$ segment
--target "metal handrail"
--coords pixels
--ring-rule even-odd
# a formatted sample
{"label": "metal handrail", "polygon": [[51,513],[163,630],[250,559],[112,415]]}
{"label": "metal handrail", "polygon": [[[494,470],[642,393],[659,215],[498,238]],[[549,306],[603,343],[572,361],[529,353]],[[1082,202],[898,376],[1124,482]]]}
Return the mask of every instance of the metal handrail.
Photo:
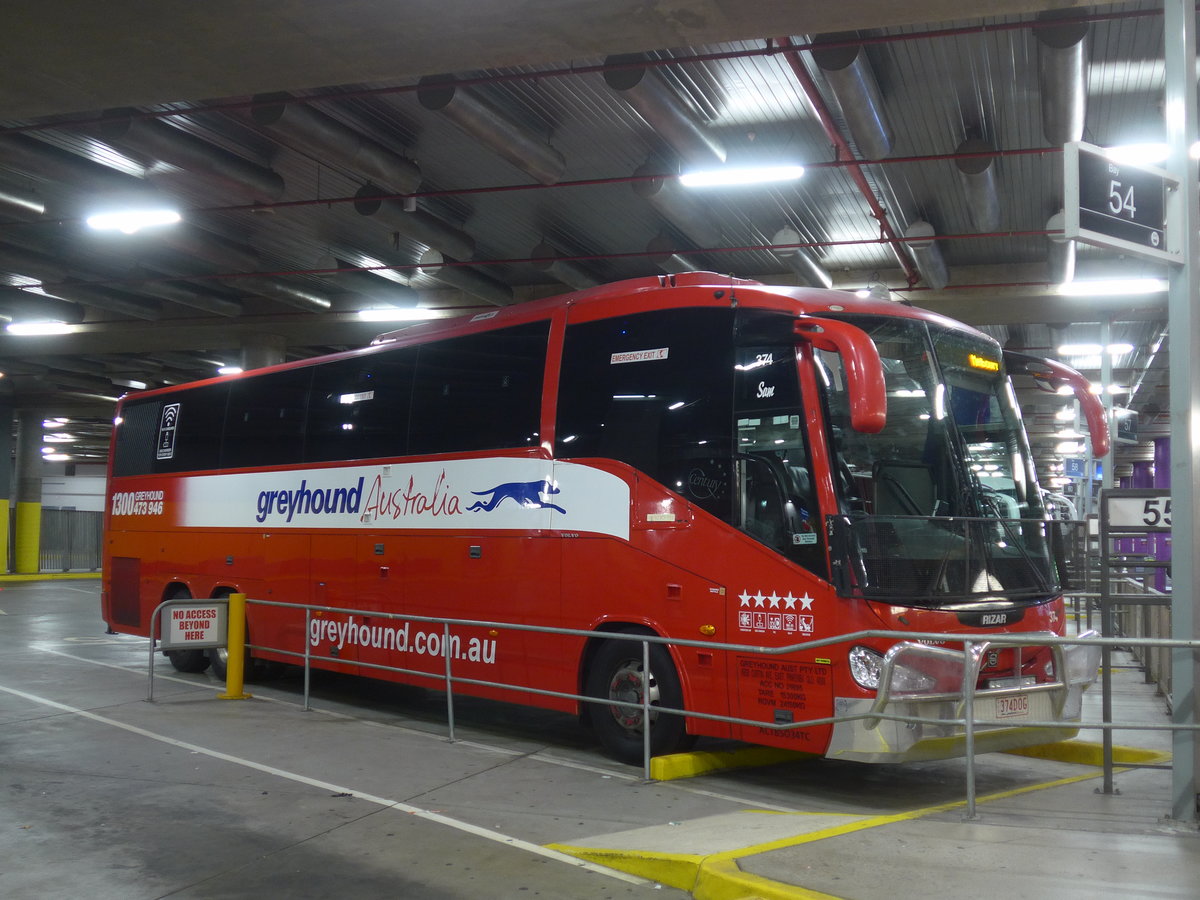
{"label": "metal handrail", "polygon": [[[298,659],[304,670],[304,710],[310,710],[310,672],[312,659],[342,662],[335,657],[312,654],[309,636],[313,612],[442,625],[445,647],[450,647],[450,627],[459,626],[639,642],[642,648],[644,671],[649,671],[649,644],[701,647],[709,650],[778,656],[866,639],[882,639],[909,642],[936,641],[963,645],[963,693],[951,697],[961,702],[962,718],[949,719],[885,713],[878,703],[869,711],[780,723],[659,706],[649,707],[649,691],[643,691],[641,704],[630,702],[453,675],[451,653],[444,653],[445,669],[443,674],[354,660],[355,667],[433,679],[442,683],[447,697],[448,741],[456,741],[453,702],[453,684],[501,689],[592,704],[641,710],[643,724],[643,774],[650,782],[650,712],[687,717],[778,731],[863,720],[894,721],[916,724],[963,726],[966,768],[967,818],[975,818],[974,726],[995,724],[974,720],[974,699],[996,693],[975,689],[978,665],[974,647],[991,645],[1051,647],[1061,668],[1063,646],[1090,645],[1106,648],[1126,648],[1132,645],[1200,650],[1200,640],[1144,639],[1059,636],[1043,632],[1024,634],[997,633],[968,635],[936,632],[916,632],[869,629],[777,647],[664,637],[653,635],[531,625],[489,620],[440,617],[248,598],[246,604],[304,610],[304,652],[257,644],[246,644],[250,650],[263,650]],[[1137,725],[1112,722],[1088,723],[1071,721],[1071,727],[1082,729],[1175,731],[1200,729],[1198,724]],[[1062,728],[1063,721],[1021,721],[1021,728]],[[1111,770],[1110,747],[1106,744],[1106,773]],[[1057,689],[1062,686],[1057,682],[1044,687]]]}

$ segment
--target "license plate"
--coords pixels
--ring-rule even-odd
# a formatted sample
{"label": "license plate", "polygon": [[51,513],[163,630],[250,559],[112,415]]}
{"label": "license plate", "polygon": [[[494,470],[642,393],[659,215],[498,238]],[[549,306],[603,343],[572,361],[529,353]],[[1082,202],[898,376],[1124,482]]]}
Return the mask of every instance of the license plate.
{"label": "license plate", "polygon": [[996,698],[996,714],[997,718],[1021,717],[1029,715],[1029,696],[1016,696],[1010,697]]}

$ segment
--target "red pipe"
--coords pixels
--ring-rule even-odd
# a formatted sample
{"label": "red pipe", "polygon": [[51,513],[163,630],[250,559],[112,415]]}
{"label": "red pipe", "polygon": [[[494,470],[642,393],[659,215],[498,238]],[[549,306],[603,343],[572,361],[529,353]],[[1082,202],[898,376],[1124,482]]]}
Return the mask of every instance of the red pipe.
{"label": "red pipe", "polygon": [[825,132],[835,149],[837,159],[846,165],[849,174],[870,208],[872,217],[878,221],[881,236],[890,246],[906,276],[910,288],[921,279],[914,265],[902,248],[883,208],[866,178],[861,165],[857,162],[846,140],[841,134],[815,84],[805,68],[789,38],[783,37],[776,40],[781,47],[789,48],[784,54],[784,59],[789,65]]}

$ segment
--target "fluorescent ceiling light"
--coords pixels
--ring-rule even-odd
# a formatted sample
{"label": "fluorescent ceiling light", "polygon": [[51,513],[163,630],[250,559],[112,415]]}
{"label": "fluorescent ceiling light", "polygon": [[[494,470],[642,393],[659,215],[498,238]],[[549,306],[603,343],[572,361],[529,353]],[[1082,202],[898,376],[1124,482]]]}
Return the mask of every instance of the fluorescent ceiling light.
{"label": "fluorescent ceiling light", "polygon": [[25,336],[50,335],[59,335],[74,332],[74,326],[63,322],[55,321],[43,321],[41,322],[10,322],[6,327],[6,331],[11,334]]}
{"label": "fluorescent ceiling light", "polygon": [[435,311],[427,309],[413,308],[382,307],[358,310],[356,314],[361,321],[380,322],[423,321],[439,318],[439,314]]}
{"label": "fluorescent ceiling light", "polygon": [[[1063,344],[1057,349],[1060,355],[1073,357],[1082,356],[1099,356],[1106,348],[1099,344],[1080,343],[1082,344]],[[1107,345],[1107,351],[1110,355],[1115,356],[1132,352],[1134,348],[1132,344],[1126,343],[1115,343]]]}
{"label": "fluorescent ceiling light", "polygon": [[86,218],[87,226],[97,230],[116,230],[128,234],[132,234],[143,228],[175,224],[182,220],[178,211],[164,208],[157,209],[125,210],[94,214]]}
{"label": "fluorescent ceiling light", "polygon": [[72,434],[61,432],[56,433],[48,434],[43,437],[44,443],[69,443],[78,439]]}
{"label": "fluorescent ceiling light", "polygon": [[[1104,152],[1107,157],[1115,162],[1133,165],[1160,165],[1168,160],[1169,154],[1169,146],[1165,143],[1137,143],[1106,148]],[[1195,143],[1189,149],[1189,156],[1193,159],[1200,158],[1200,143]]]}
{"label": "fluorescent ceiling light", "polygon": [[43,456],[44,461],[68,461],[72,458],[70,455],[63,453],[48,453]]}
{"label": "fluorescent ceiling light", "polygon": [[1168,288],[1166,279],[1158,278],[1133,278],[1131,279],[1110,279],[1091,281],[1074,281],[1061,284],[1058,288],[1058,293],[1067,296],[1085,296],[1089,297],[1146,294],[1165,292]]}
{"label": "fluorescent ceiling light", "polygon": [[223,375],[239,374],[244,371],[242,367],[233,365],[224,365],[217,368],[218,374]]}
{"label": "fluorescent ceiling light", "polygon": [[797,165],[779,165],[738,168],[733,167],[689,172],[680,176],[680,183],[689,187],[731,186],[795,180],[804,175],[804,167]]}

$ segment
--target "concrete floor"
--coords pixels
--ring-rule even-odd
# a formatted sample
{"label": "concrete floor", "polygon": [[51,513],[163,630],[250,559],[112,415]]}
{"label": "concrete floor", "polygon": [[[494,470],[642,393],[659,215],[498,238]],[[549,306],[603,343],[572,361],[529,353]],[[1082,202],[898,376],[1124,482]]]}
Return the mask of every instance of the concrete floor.
{"label": "concrete floor", "polygon": [[[456,702],[457,742],[447,743],[442,696],[436,692],[315,674],[312,712],[301,710],[299,676],[253,687],[251,700],[219,700],[211,675],[180,675],[157,656],[154,703],[146,703],[146,641],[103,634],[96,581],[9,583],[0,594],[0,898],[19,900],[86,895],[89,899],[323,897],[402,898],[838,897],[843,899],[1190,897],[1200,896],[1200,837],[1193,823],[1170,822],[1170,772],[1142,767],[1117,773],[1118,794],[1099,794],[1100,769],[1076,763],[989,753],[978,760],[978,818],[965,822],[963,761],[873,767],[814,759],[647,785],[639,771],[604,759],[571,718],[483,701]],[[1163,703],[1132,671],[1117,674],[1117,714],[1166,723]],[[1118,743],[1169,749],[1166,733],[1129,732]]]}

